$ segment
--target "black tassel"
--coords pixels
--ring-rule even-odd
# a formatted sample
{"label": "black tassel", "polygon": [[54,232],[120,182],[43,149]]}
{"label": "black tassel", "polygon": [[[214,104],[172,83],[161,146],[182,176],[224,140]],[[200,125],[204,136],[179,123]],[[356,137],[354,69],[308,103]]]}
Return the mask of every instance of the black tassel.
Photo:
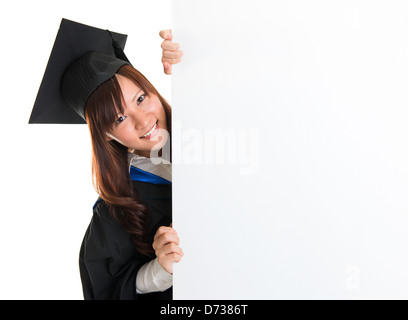
{"label": "black tassel", "polygon": [[130,62],[126,56],[123,50],[120,46],[118,42],[114,40],[110,31],[108,30],[107,30],[110,36],[112,41],[112,45],[114,49],[115,55],[117,58],[128,62],[130,63]]}

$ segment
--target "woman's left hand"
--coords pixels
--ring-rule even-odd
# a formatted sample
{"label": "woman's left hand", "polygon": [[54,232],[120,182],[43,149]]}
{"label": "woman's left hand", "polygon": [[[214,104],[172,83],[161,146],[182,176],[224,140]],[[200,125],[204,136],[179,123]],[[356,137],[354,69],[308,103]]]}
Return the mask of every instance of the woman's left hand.
{"label": "woman's left hand", "polygon": [[180,45],[177,43],[173,43],[172,40],[173,36],[172,35],[172,30],[163,30],[159,32],[160,37],[164,39],[162,43],[161,48],[163,49],[162,60],[163,65],[165,74],[170,75],[172,74],[172,65],[181,62],[181,58],[184,53],[180,49]]}

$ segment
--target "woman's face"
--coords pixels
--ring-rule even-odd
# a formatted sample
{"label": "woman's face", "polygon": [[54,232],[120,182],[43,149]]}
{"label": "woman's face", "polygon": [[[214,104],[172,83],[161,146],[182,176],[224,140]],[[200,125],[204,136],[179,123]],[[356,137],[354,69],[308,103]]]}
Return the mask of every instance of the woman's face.
{"label": "woman's face", "polygon": [[122,90],[124,100],[123,105],[123,114],[118,110],[117,119],[113,125],[111,132],[108,134],[108,138],[115,140],[142,156],[149,157],[152,150],[161,150],[167,141],[168,135],[166,117],[164,109],[159,99],[156,95],[150,94],[147,96],[145,92],[131,80],[117,73],[116,77]]}

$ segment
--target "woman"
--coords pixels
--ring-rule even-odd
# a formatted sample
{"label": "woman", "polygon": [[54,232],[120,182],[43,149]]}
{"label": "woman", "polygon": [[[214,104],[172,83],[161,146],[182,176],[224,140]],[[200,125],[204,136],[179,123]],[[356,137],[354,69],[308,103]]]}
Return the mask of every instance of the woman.
{"label": "woman", "polygon": [[[130,64],[122,50],[126,39],[125,35],[91,27],[68,20],[63,18],[58,33],[29,123],[87,123],[90,131],[93,155],[93,171],[94,185],[100,197],[93,207],[93,217],[84,237],[80,252],[80,271],[85,299],[172,299],[173,262],[180,262],[183,255],[176,231],[172,228],[171,195],[171,155],[170,148],[171,126],[171,108],[146,78]],[[179,62],[182,55],[178,45],[171,42],[171,30],[164,30],[159,33],[164,40],[162,44],[163,54],[162,61],[166,75],[171,73],[171,65]]]}
{"label": "woman", "polygon": [[[145,293],[138,298],[171,298],[171,275],[173,271],[173,263],[179,261],[183,255],[177,234],[170,226],[171,220],[171,184],[141,181],[140,174],[155,171],[163,179],[169,176],[170,167],[168,162],[157,164],[148,161],[152,153],[161,151],[161,160],[165,157],[163,149],[170,142],[167,132],[171,132],[171,108],[144,76],[128,64],[118,70],[117,74],[97,88],[88,99],[85,108],[85,114],[91,135],[93,150],[93,170],[96,188],[101,196],[94,208],[94,217],[84,239],[80,255],[81,276],[86,299],[136,298],[137,293]],[[163,65],[167,74],[171,74],[171,64],[179,62],[181,55],[177,45],[170,42],[171,35],[168,29],[159,33],[165,40],[162,45],[163,49]],[[129,182],[129,161],[131,166],[133,181]],[[153,239],[145,238],[147,234],[154,235]],[[147,211],[151,219],[147,219]],[[139,175],[139,179],[133,176]]]}
{"label": "woman", "polygon": [[[176,231],[171,227],[171,168],[169,156],[164,150],[170,145],[171,119],[171,110],[168,104],[144,76],[130,65],[123,65],[115,75],[97,88],[88,99],[85,108],[85,114],[91,135],[93,151],[93,164],[94,184],[101,197],[94,206],[94,216],[85,236],[80,253],[80,267],[85,299],[171,299],[173,263],[180,261],[183,254]],[[182,54],[178,49],[178,45],[171,42],[171,30],[160,31],[163,42],[163,66],[166,74],[171,74],[171,65],[179,62]],[[161,163],[155,165],[150,158],[156,154]],[[152,181],[152,177],[158,180]]]}

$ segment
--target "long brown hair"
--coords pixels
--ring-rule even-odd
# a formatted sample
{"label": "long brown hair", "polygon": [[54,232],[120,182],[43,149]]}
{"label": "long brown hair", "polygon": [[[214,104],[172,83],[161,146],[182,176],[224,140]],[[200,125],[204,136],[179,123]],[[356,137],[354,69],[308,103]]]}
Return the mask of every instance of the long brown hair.
{"label": "long brown hair", "polygon": [[[123,98],[121,89],[115,75],[96,89],[88,99],[85,109],[85,114],[90,132],[92,145],[92,166],[93,182],[95,189],[99,195],[108,205],[110,212],[114,219],[121,223],[131,236],[137,250],[144,255],[152,255],[154,251],[146,241],[147,236],[145,226],[148,215],[148,209],[141,201],[137,193],[132,187],[129,173],[128,154],[128,148],[114,140],[108,140],[107,135],[111,130],[113,124],[117,119],[117,108],[123,113]],[[168,131],[171,138],[171,107],[142,73],[131,66],[125,64],[117,73],[130,79],[148,95],[152,94],[157,96],[162,104],[165,111]]]}

